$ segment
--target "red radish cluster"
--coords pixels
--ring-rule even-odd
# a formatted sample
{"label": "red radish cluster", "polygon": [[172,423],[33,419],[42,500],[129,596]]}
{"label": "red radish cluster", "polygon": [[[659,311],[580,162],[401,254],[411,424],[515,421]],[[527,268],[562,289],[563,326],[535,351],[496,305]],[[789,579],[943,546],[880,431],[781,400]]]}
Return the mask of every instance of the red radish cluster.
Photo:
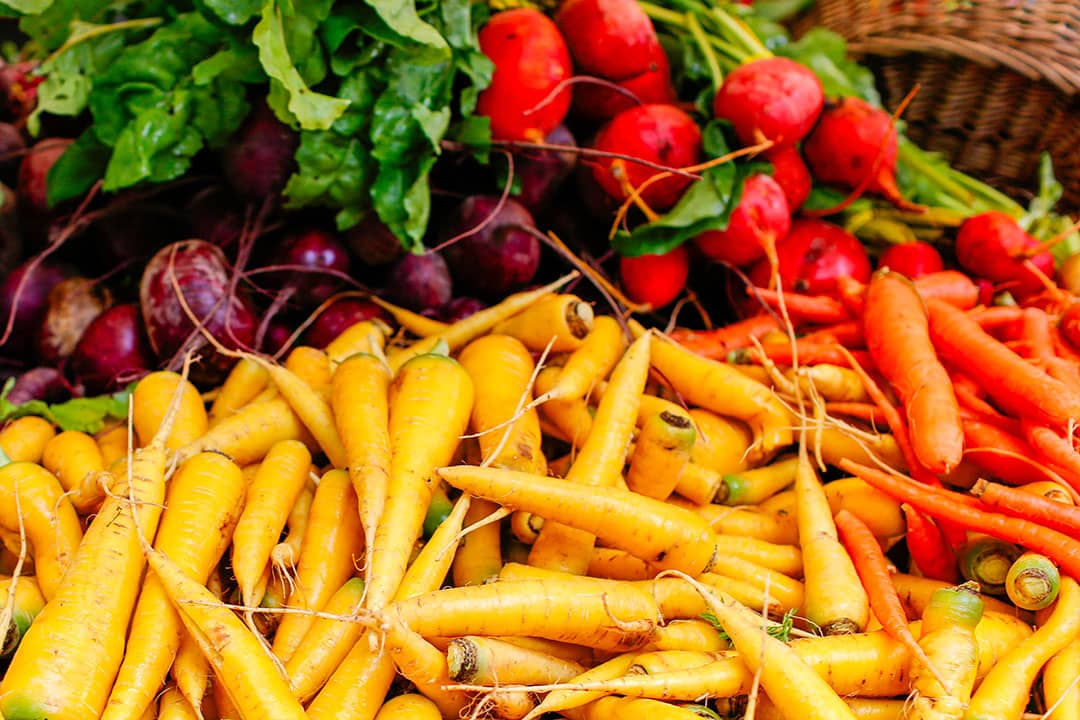
{"label": "red radish cluster", "polygon": [[731,121],[739,141],[748,146],[771,140],[774,148],[792,147],[808,134],[821,113],[824,103],[824,92],[820,81],[812,71],[795,61],[781,57],[771,57],[753,61],[740,66],[728,74],[714,99],[713,107],[716,117]]}
{"label": "red radish cluster", "polygon": [[607,81],[611,85],[582,81],[574,87],[573,108],[575,113],[590,120],[600,122],[610,119],[621,111],[641,103],[673,103],[677,97],[671,83],[669,62],[650,19],[635,0],[565,0],[555,16],[555,22],[565,38],[578,73]]}
{"label": "red radish cluster", "polygon": [[477,112],[490,118],[493,139],[501,140],[540,141],[562,122],[570,108],[571,94],[569,88],[560,88],[572,75],[571,58],[564,39],[555,24],[541,12],[528,8],[518,8],[495,13],[479,32],[478,39],[481,51],[494,62],[495,68],[491,83],[478,97]]}
{"label": "red radish cluster", "polygon": [[[679,168],[693,165],[700,161],[702,140],[700,129],[694,119],[682,110],[672,105],[651,104],[633,107],[620,113],[598,132],[593,147],[598,150],[626,155],[666,167]],[[629,189],[639,187],[661,172],[654,167],[618,158],[600,158],[595,161],[592,171],[593,178],[609,196],[624,202],[629,196]],[[688,176],[670,175],[648,185],[640,193],[641,200],[653,210],[662,211],[673,207],[692,180]]]}
{"label": "red radish cluster", "polygon": [[991,211],[973,216],[964,221],[958,232],[955,244],[956,257],[960,265],[971,274],[991,281],[1002,290],[1007,290],[1019,299],[1044,289],[1044,278],[1052,278],[1054,274],[1054,258],[1048,250],[1041,249],[1038,241],[1022,229],[1013,218],[1003,212]]}
{"label": "red radish cluster", "polygon": [[649,254],[636,257],[620,257],[619,272],[622,285],[628,297],[635,302],[649,305],[653,308],[660,308],[667,305],[677,298],[685,286],[689,271],[689,254],[684,246],[679,246],[663,255]]}
{"label": "red radish cluster", "polygon": [[766,153],[765,157],[773,166],[772,177],[781,188],[786,198],[790,210],[794,213],[805,203],[812,189],[812,177],[799,149],[795,147],[786,147]]}

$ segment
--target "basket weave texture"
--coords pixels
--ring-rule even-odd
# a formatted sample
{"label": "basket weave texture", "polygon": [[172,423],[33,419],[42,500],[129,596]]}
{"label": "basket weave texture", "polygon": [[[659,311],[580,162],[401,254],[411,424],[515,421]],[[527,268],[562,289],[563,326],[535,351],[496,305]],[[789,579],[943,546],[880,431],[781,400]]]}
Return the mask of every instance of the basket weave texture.
{"label": "basket weave texture", "polygon": [[1039,155],[1048,150],[1054,160],[1055,174],[1067,189],[1060,210],[1080,211],[1080,0],[816,0],[811,10],[797,24],[796,35],[818,24],[840,33],[849,43],[849,49],[876,73],[886,106],[893,109],[917,83],[921,88],[904,115],[910,137],[922,147],[943,153],[955,167],[1022,198],[1036,186]]}

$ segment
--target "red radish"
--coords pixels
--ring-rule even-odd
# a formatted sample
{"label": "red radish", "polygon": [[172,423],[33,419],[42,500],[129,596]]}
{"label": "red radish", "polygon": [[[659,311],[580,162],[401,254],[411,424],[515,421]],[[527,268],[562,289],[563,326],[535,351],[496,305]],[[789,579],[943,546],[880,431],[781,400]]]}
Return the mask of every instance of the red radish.
{"label": "red radish", "polygon": [[817,125],[803,144],[803,151],[813,176],[824,183],[835,184],[851,189],[864,188],[868,192],[882,195],[898,207],[906,209],[920,208],[903,198],[896,183],[895,173],[898,143],[897,134],[892,118],[888,113],[857,97],[842,97],[823,111]]}
{"label": "red radish", "polygon": [[634,257],[619,257],[619,270],[622,287],[630,299],[638,303],[646,303],[655,308],[660,308],[675,300],[685,287],[689,271],[689,255],[685,246],[681,245],[664,254],[650,254]]}
{"label": "red radish", "polygon": [[45,365],[57,365],[70,355],[86,328],[98,315],[112,305],[112,296],[108,289],[98,282],[82,277],[73,277],[60,282],[49,292],[46,312],[37,336],[37,358]]}
{"label": "red radish", "polygon": [[298,134],[279,120],[265,104],[259,104],[253,110],[245,123],[226,147],[223,154],[224,175],[232,188],[242,198],[259,201],[277,196],[284,187],[295,166],[295,154],[299,141]]}
{"label": "red radish", "polygon": [[677,96],[671,80],[670,64],[664,49],[658,46],[654,51],[654,56],[645,71],[628,79],[613,82],[615,87],[600,83],[583,81],[574,85],[572,110],[575,115],[591,122],[606,122],[621,112],[639,104],[673,104],[677,102]]}
{"label": "red radish", "polygon": [[808,134],[821,113],[824,103],[824,92],[821,82],[810,69],[792,60],[781,57],[770,57],[752,61],[740,66],[728,74],[714,99],[713,108],[716,117],[729,120],[733,125],[737,136],[744,145],[751,145],[772,139],[775,148],[794,145]]}
{"label": "red radish", "polygon": [[422,254],[407,254],[397,261],[390,269],[385,290],[386,296],[394,302],[417,312],[429,309],[434,310],[442,306],[450,300],[452,293],[451,277],[445,260],[442,255],[429,251]]}
{"label": "red radish", "polygon": [[384,310],[368,300],[346,297],[336,300],[321,312],[308,328],[304,337],[305,344],[321,348],[326,346],[348,328],[360,321],[377,318],[392,325],[392,319]]}
{"label": "red radish", "polygon": [[1054,274],[1054,258],[1048,250],[1036,251],[1040,243],[1021,228],[1013,218],[1003,212],[989,211],[968,218],[963,222],[958,232],[955,244],[956,260],[968,273],[988,279],[1019,299],[1044,289],[1044,285],[1038,274],[1024,264],[1024,258],[1031,252],[1030,262],[1045,276],[1052,278]]}
{"label": "red radish", "polygon": [[807,199],[812,189],[812,177],[799,149],[795,147],[785,147],[765,154],[765,158],[773,165],[772,178],[779,184],[783,191],[792,212],[797,211]]}
{"label": "red radish", "polygon": [[[673,168],[692,166],[700,161],[702,140],[700,130],[694,120],[684,111],[672,105],[651,104],[634,107],[620,113],[598,132],[594,142],[594,149],[610,152],[619,153]],[[608,195],[619,200],[625,200],[628,196],[626,185],[637,187],[661,171],[641,164],[620,159],[600,158],[592,165],[592,176]],[[642,200],[654,210],[661,211],[672,208],[691,181],[688,177],[673,175],[648,185],[641,193]]]}
{"label": "red radish", "polygon": [[929,243],[922,241],[914,241],[890,246],[878,259],[878,268],[887,268],[891,271],[897,272],[912,279],[928,274],[944,270],[944,261],[939,252]]}
{"label": "red radish", "polygon": [[651,20],[635,0],[565,0],[560,6],[555,16],[555,21],[564,38],[579,72],[618,81],[628,79],[646,72],[656,49],[661,47]]}
{"label": "red radish", "polygon": [[538,269],[540,258],[540,244],[536,236],[528,230],[535,227],[534,219],[525,207],[509,197],[500,203],[500,197],[485,195],[473,195],[466,198],[459,206],[444,231],[445,240],[466,233],[471,233],[445,248],[444,255],[456,287],[460,291],[487,297],[499,297],[530,282]]}
{"label": "red radish", "polygon": [[569,49],[555,24],[541,12],[530,8],[516,8],[495,13],[478,33],[480,50],[494,63],[495,69],[490,85],[478,96],[477,113],[490,118],[492,135],[495,140],[540,141],[563,121],[569,109],[572,94],[567,86],[553,95],[559,85],[570,78],[573,72]]}
{"label": "red radish", "polygon": [[202,333],[198,332],[189,314],[200,321],[205,332],[211,335],[222,345],[230,349],[251,347],[257,325],[254,309],[246,298],[239,294],[230,294],[230,270],[222,249],[206,241],[193,239],[170,244],[158,251],[146,265],[140,281],[139,298],[150,344],[157,357],[178,366],[184,353],[194,349],[202,358],[191,368],[192,382],[206,384],[220,381],[236,361],[215,351]]}
{"label": "red radish", "polygon": [[138,305],[133,304],[122,304],[113,307],[98,315],[87,327],[70,356],[68,365],[75,383],[83,388],[86,394],[93,395],[118,389],[148,372],[154,365],[154,359],[143,325]]}
{"label": "red radish", "polygon": [[[866,284],[871,275],[871,263],[864,247],[858,239],[839,226],[821,220],[800,218],[793,221],[788,235],[776,245],[782,289],[809,294],[835,294],[837,278],[845,276]],[[767,259],[762,259],[751,268],[748,275],[755,286],[768,286],[771,270]]]}
{"label": "red radish", "polygon": [[754,174],[745,181],[740,202],[732,212],[726,229],[707,231],[697,236],[694,240],[703,253],[713,260],[739,266],[751,263],[766,255],[766,248],[774,245],[788,234],[791,224],[791,214],[782,188],[770,175]]}

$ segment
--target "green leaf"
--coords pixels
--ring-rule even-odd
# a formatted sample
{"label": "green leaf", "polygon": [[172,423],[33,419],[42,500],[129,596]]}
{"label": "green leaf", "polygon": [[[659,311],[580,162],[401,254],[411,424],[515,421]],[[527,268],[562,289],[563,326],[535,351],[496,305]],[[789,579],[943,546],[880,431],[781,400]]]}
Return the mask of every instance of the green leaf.
{"label": "green leaf", "polygon": [[96,181],[103,177],[111,152],[109,147],[100,142],[93,129],[89,128],[76,139],[50,168],[47,178],[47,201],[50,206],[84,195]]}
{"label": "green leaf", "polygon": [[225,23],[237,26],[245,24],[258,15],[262,6],[262,0],[200,0],[200,5]]}
{"label": "green leaf", "polygon": [[46,10],[53,4],[53,0],[1,0],[0,5],[22,15],[34,15],[39,14]]}
{"label": "green leaf", "polygon": [[367,148],[359,137],[346,137],[332,131],[302,131],[296,157],[298,169],[290,178],[284,190],[287,209],[315,205],[330,207],[363,209],[369,206],[368,194],[374,172],[374,168]]}
{"label": "green leaf", "polygon": [[281,10],[276,0],[267,0],[263,6],[260,20],[255,27],[252,38],[259,51],[259,60],[268,76],[279,82],[288,97],[287,107],[303,130],[327,130],[345,111],[350,103],[346,100],[316,92],[308,87],[289,54]]}
{"label": "green leaf", "polygon": [[220,51],[198,63],[192,68],[192,78],[197,85],[205,85],[219,77],[244,83],[252,84],[262,82],[265,78],[258,60],[257,52],[254,47],[237,45]]}
{"label": "green leaf", "polygon": [[8,380],[0,394],[0,422],[31,415],[43,417],[59,427],[62,431],[79,431],[93,434],[103,429],[107,421],[127,418],[129,398],[134,388],[135,383],[116,393],[86,398],[77,398],[61,403],[51,405],[39,400],[33,400],[17,405],[11,403],[7,398],[15,382],[13,378]]}
{"label": "green leaf", "polygon": [[446,40],[435,27],[420,18],[415,3],[411,0],[366,0],[366,5],[372,9],[381,23],[375,26],[371,31],[385,27],[389,32],[386,37],[379,38],[400,46],[415,44],[434,49],[439,56],[449,57],[449,46]]}
{"label": "green leaf", "polygon": [[851,59],[847,52],[847,44],[840,35],[822,27],[814,27],[797,41],[785,45],[776,49],[776,53],[799,62],[813,70],[821,81],[827,97],[850,96],[859,97],[876,106],[881,107],[881,101],[872,72]]}
{"label": "green leaf", "polygon": [[450,138],[465,145],[479,162],[485,164],[489,163],[491,140],[491,131],[490,118],[486,116],[469,115],[453,126],[448,134]]}

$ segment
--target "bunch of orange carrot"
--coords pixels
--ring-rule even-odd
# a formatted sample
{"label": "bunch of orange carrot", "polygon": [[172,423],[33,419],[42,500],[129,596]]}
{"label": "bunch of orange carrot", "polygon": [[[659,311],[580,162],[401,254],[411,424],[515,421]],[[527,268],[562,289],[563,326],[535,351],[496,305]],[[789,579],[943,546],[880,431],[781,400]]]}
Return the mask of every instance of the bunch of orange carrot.
{"label": "bunch of orange carrot", "polygon": [[[1029,475],[1053,484],[1000,485],[989,471],[964,494],[970,443],[962,432],[978,399],[983,423],[1030,442],[1029,425],[1065,440],[1055,412],[1072,413],[1069,397],[1055,388],[976,391],[986,379],[935,340],[943,322],[981,341],[980,310],[959,310],[947,300],[883,275],[836,307],[833,335],[787,345],[792,362],[765,336],[750,353],[757,364],[740,365],[708,359],[656,332],[594,312],[558,283],[521,294],[448,326],[387,305],[402,330],[394,336],[377,320],[357,324],[324,348],[296,347],[282,365],[243,353],[222,387],[198,390],[180,373],[151,373],[134,389],[130,422],[91,438],[24,417],[1,430],[0,569],[10,576],[1,622],[7,632],[0,712],[8,720],[119,718],[540,718],[696,718],[704,715],[768,718],[1019,718],[1037,710],[1056,720],[1080,717],[1080,547],[1074,491],[1058,462]],[[943,377],[932,369],[884,363],[879,344],[947,356]],[[964,371],[972,397],[953,403],[961,437],[943,435],[951,416],[933,411]],[[875,324],[880,302],[888,302],[898,326],[884,338]],[[787,316],[810,312],[808,299],[790,297]],[[927,327],[925,347],[915,340],[919,316]],[[1019,360],[1052,380],[1049,369]],[[831,363],[812,354],[827,346]],[[940,394],[922,399],[929,382]]]}

